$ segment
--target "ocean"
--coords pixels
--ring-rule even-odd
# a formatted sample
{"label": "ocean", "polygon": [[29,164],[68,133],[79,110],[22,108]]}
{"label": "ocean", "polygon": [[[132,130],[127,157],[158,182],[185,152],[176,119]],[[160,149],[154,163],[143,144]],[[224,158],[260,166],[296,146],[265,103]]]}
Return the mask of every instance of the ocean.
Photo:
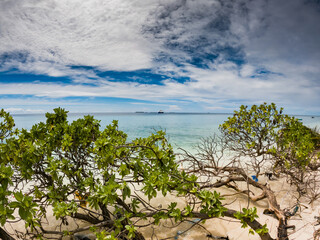
{"label": "ocean", "polygon": [[[180,148],[193,152],[194,146],[199,142],[201,138],[210,136],[218,132],[218,127],[233,114],[189,113],[166,113],[162,114],[154,113],[96,113],[92,114],[88,113],[84,114],[74,113],[68,113],[68,121],[70,122],[84,116],[89,114],[100,120],[101,128],[103,128],[114,120],[118,120],[119,128],[121,130],[128,134],[128,138],[129,140],[140,137],[147,137],[152,133],[159,130],[165,131],[168,139],[176,151]],[[30,129],[35,124],[41,121],[45,121],[45,114],[18,114],[13,115],[17,128],[23,128]],[[320,116],[294,116],[300,119],[306,125],[310,127],[316,127],[320,128]]]}

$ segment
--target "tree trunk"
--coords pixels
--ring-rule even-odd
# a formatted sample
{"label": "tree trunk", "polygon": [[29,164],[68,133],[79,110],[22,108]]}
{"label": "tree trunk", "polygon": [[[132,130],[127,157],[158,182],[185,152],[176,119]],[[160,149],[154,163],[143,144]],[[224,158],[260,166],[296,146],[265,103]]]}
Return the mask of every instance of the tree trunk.
{"label": "tree trunk", "polygon": [[5,230],[0,227],[0,239],[5,240],[16,240],[8,234]]}
{"label": "tree trunk", "polygon": [[[262,227],[262,226],[258,221],[254,220],[251,223],[250,219],[244,219],[245,222],[254,230],[261,229]],[[204,213],[194,212],[192,213],[193,217],[203,219],[210,219],[213,217],[210,217],[206,214]],[[230,209],[228,209],[228,210],[224,212],[224,216],[236,219],[236,218],[234,215],[237,211]],[[264,233],[266,234],[259,234],[260,238],[263,240],[276,240],[272,238],[269,233]]]}
{"label": "tree trunk", "polygon": [[290,240],[288,239],[287,228],[287,222],[285,219],[284,222],[281,218],[279,221],[278,232],[278,240]]}
{"label": "tree trunk", "polygon": [[[254,230],[261,229],[262,227],[262,226],[258,221],[254,220],[251,223],[250,219],[244,219],[247,224]],[[224,215],[231,218],[235,218],[234,214],[237,212],[237,211],[229,209],[225,212],[224,211]],[[263,240],[274,240],[270,235],[269,233],[264,233],[266,234],[259,234],[260,238]]]}
{"label": "tree trunk", "polygon": [[[251,200],[258,200],[263,198],[266,197],[268,201],[269,206],[269,210],[271,210],[276,216],[279,221],[278,231],[278,239],[281,240],[287,240],[288,238],[287,225],[287,216],[286,216],[284,211],[280,208],[280,206],[277,201],[276,197],[274,193],[270,188],[270,187],[254,181],[249,177],[246,174],[243,169],[237,168],[228,168],[228,172],[232,170],[237,173],[243,177],[243,179],[246,179],[249,184],[262,190],[263,192],[262,194],[254,199],[248,195],[248,198],[249,196]],[[252,227],[249,223],[248,221],[248,225]],[[260,237],[263,239],[261,235]],[[280,235],[281,237],[280,239],[279,237]]]}
{"label": "tree trunk", "polygon": [[139,232],[137,231],[135,234],[134,240],[145,240],[144,236]]}

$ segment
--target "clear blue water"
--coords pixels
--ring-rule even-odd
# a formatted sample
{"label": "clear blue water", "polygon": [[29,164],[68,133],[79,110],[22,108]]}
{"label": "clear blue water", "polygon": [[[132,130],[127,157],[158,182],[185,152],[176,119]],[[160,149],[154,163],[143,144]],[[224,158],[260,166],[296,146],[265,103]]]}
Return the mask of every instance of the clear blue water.
{"label": "clear blue water", "polygon": [[[112,122],[112,120],[119,120],[119,129],[128,134],[129,139],[133,139],[139,137],[145,137],[158,130],[164,130],[166,133],[169,140],[176,151],[179,147],[192,152],[193,146],[199,142],[200,138],[209,136],[218,131],[219,125],[225,121],[231,114],[192,114],[170,113],[161,114],[153,113],[94,113],[95,118],[101,121],[101,127],[104,127]],[[28,115],[13,115],[17,128],[23,128],[30,129],[35,124],[41,121],[45,121],[45,117],[44,114],[32,114]],[[312,127],[316,127],[320,128],[320,117],[302,116],[295,116],[302,120],[305,125]],[[69,114],[68,119],[70,122],[88,114]]]}

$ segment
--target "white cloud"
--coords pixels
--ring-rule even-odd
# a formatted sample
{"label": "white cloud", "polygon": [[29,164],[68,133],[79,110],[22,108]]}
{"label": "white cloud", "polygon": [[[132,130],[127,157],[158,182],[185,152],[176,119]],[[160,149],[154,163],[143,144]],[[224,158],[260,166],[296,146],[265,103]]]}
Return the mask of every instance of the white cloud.
{"label": "white cloud", "polygon": [[7,108],[3,109],[7,112],[10,112],[12,114],[31,114],[42,113],[45,111],[42,109],[30,109],[26,108],[28,109],[22,108]]}
{"label": "white cloud", "polygon": [[[240,75],[236,67],[228,63],[215,65],[214,70],[197,68],[193,66],[186,67],[184,73],[180,73],[197,80],[181,83],[167,79],[163,81],[163,85],[151,84],[140,84],[132,82],[111,82],[104,80],[97,81],[97,86],[92,86],[77,84],[69,84],[40,83],[0,84],[0,94],[4,94],[32,95],[40,97],[53,98],[61,98],[73,96],[90,97],[110,97],[136,99],[148,101],[155,101],[160,103],[169,99],[177,99],[200,103],[213,106],[227,102],[235,104],[239,99],[248,103],[253,102],[273,101],[291,106],[301,103],[316,106],[320,99],[318,92],[320,87],[309,88],[311,83],[304,81],[297,81],[301,76],[294,76],[289,80],[283,76],[278,76],[273,79],[245,78]],[[172,104],[179,106],[175,109],[181,109],[182,105],[176,104]]]}
{"label": "white cloud", "polygon": [[[319,11],[312,1],[305,3],[299,0],[268,1],[264,0],[251,1],[185,0],[178,1],[156,0],[112,0],[108,1],[98,0],[79,1],[47,0],[14,1],[2,0],[0,4],[0,54],[8,54],[7,58],[1,62],[0,71],[9,71],[14,67],[19,72],[27,72],[55,77],[68,76],[73,82],[69,84],[43,82],[14,84],[0,83],[0,95],[32,95],[43,99],[50,98],[56,99],[70,96],[130,98],[168,104],[169,100],[181,100],[181,103],[171,103],[171,109],[184,110],[183,101],[198,103],[201,109],[210,109],[229,108],[239,103],[275,102],[302,111],[306,107],[319,112],[320,38]],[[142,69],[151,69],[155,73],[160,73],[168,76],[160,84],[142,84],[115,79],[98,77],[95,69],[101,70],[131,71]],[[180,83],[171,79],[185,77],[191,80]],[[94,67],[73,69],[72,65]],[[200,60],[198,66],[193,60]]]}
{"label": "white cloud", "polygon": [[243,66],[242,67],[240,71],[241,76],[244,77],[249,77],[253,75],[254,75],[255,71],[256,68],[251,65],[247,64]]}
{"label": "white cloud", "polygon": [[18,1],[13,4],[6,1],[1,3],[2,10],[0,15],[1,29],[0,42],[1,40],[0,54],[21,51],[27,53],[27,62],[35,62],[36,66],[41,61],[58,62],[59,64],[70,65],[77,65],[94,66],[100,69],[110,70],[132,70],[151,67],[152,55],[157,46],[144,39],[140,32],[141,25],[144,23],[152,4],[148,6],[143,5],[138,1],[126,0],[105,2],[100,0],[83,1],[77,0],[70,1],[56,0],[42,0],[40,1]]}

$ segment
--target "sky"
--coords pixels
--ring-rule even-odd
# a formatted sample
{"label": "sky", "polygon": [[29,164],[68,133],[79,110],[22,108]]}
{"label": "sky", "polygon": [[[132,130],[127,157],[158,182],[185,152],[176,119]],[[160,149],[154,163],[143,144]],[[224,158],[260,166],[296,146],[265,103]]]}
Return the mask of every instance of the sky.
{"label": "sky", "polygon": [[107,0],[0,0],[0,107],[12,113],[39,113],[51,111],[56,107],[62,107],[71,112],[133,112],[137,111],[154,112],[161,110],[168,112],[196,112],[231,113],[240,106],[274,102],[279,107],[283,107],[286,113],[320,115],[320,0]]}

